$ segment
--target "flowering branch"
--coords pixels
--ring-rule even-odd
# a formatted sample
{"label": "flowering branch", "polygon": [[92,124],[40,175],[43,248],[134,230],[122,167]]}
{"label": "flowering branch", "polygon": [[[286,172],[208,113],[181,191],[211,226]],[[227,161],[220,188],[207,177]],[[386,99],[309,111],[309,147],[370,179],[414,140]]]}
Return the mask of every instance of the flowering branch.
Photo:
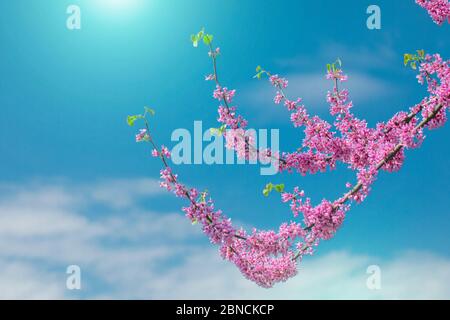
{"label": "flowering branch", "polygon": [[422,7],[427,10],[430,16],[436,24],[441,25],[447,20],[450,24],[450,2],[447,0],[416,0],[416,3]]}
{"label": "flowering branch", "polygon": [[[136,136],[136,141],[148,142],[152,147],[152,156],[160,158],[163,164],[160,185],[177,196],[188,199],[190,204],[182,209],[193,224],[199,224],[212,243],[219,245],[221,257],[235,264],[244,276],[263,287],[271,287],[277,282],[284,281],[297,274],[297,264],[305,255],[312,254],[320,241],[332,238],[343,222],[352,202],[361,202],[367,197],[380,169],[390,172],[399,170],[404,162],[405,149],[419,148],[424,139],[424,129],[435,129],[445,124],[450,101],[450,62],[442,59],[438,54],[430,55],[421,50],[414,54],[405,54],[405,64],[420,72],[417,77],[420,84],[426,84],[429,95],[407,112],[399,112],[386,122],[380,123],[374,128],[370,128],[365,120],[358,119],[350,110],[353,106],[347,90],[338,87],[347,80],[340,60],[328,65],[326,78],[333,81],[333,89],[327,95],[331,115],[335,116],[334,126],[339,131],[339,135],[331,131],[332,125],[317,116],[310,116],[299,98],[291,101],[286,95],[287,80],[258,67],[256,77],[268,76],[270,82],[277,90],[274,100],[275,104],[283,103],[291,114],[290,119],[295,127],[304,127],[305,136],[301,148],[294,152],[277,154],[269,150],[259,150],[251,139],[242,133],[248,123],[231,104],[236,91],[222,87],[218,79],[217,57],[221,50],[213,46],[213,36],[202,31],[190,37],[195,48],[201,41],[207,45],[212,62],[213,72],[205,80],[213,80],[216,86],[212,96],[219,101],[218,120],[222,125],[217,131],[225,136],[227,148],[235,150],[239,156],[247,159],[257,156],[280,160],[279,169],[291,173],[294,169],[303,175],[336,168],[336,162],[343,162],[356,172],[357,185],[346,184],[348,191],[340,198],[332,202],[325,200],[314,206],[311,201],[299,187],[295,187],[292,192],[284,192],[284,184],[274,185],[269,182],[263,192],[267,196],[273,188],[280,193],[282,202],[288,203],[295,219],[302,213],[302,222],[283,223],[277,231],[253,230],[249,233],[241,228],[236,229],[222,211],[215,209],[213,201],[206,192],[200,192],[194,188],[188,188],[180,182],[167,163],[171,153],[166,147],[157,145],[151,135],[147,116],[155,114],[152,109],[146,108],[143,115],[128,116],[128,124],[133,125],[136,120],[144,120],[144,127]],[[448,14],[442,0],[416,1],[427,9],[438,24]]]}

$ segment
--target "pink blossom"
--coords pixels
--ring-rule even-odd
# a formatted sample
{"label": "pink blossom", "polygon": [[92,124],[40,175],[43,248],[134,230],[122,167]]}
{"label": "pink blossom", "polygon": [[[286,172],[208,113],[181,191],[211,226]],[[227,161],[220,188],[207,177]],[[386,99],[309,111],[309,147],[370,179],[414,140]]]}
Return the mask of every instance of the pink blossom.
{"label": "pink blossom", "polygon": [[292,111],[296,110],[298,105],[301,103],[302,99],[300,98],[299,98],[295,101],[291,101],[293,100],[286,99],[284,104],[288,111]]}
{"label": "pink blossom", "polygon": [[447,0],[416,0],[416,3],[428,11],[429,15],[431,16],[433,20],[436,24],[441,25],[447,20],[450,24],[450,2]]}
{"label": "pink blossom", "polygon": [[136,142],[141,142],[145,140],[147,136],[148,136],[147,131],[146,129],[140,129],[138,134],[136,134]]}
{"label": "pink blossom", "polygon": [[339,69],[337,69],[334,71],[330,70],[326,75],[326,78],[329,79],[335,79],[340,81],[343,82],[347,81],[348,78],[347,75],[343,74],[343,71]]}
{"label": "pink blossom", "polygon": [[275,104],[280,104],[281,100],[282,102],[283,96],[280,92],[279,92],[278,91],[274,99]]}
{"label": "pink blossom", "polygon": [[[160,173],[160,185],[177,196],[185,198],[190,202],[182,209],[189,220],[198,224],[210,241],[218,246],[221,257],[233,262],[245,277],[263,287],[268,288],[297,274],[297,264],[304,256],[313,254],[321,241],[331,239],[342,225],[352,202],[361,203],[368,196],[380,170],[391,172],[401,168],[405,160],[405,149],[419,147],[424,139],[424,130],[437,128],[445,124],[450,100],[450,64],[437,55],[426,55],[420,63],[418,81],[426,85],[429,96],[407,110],[398,112],[387,121],[378,123],[375,127],[370,127],[367,121],[357,118],[352,112],[353,104],[346,89],[340,90],[337,84],[348,79],[341,69],[327,73],[326,77],[332,81],[334,88],[328,92],[327,98],[334,121],[328,122],[318,116],[310,116],[300,99],[294,100],[288,99],[283,91],[289,82],[275,74],[268,79],[277,91],[274,101],[279,104],[283,100],[294,127],[304,127],[304,138],[297,151],[280,153],[267,149],[258,150],[254,145],[255,137],[246,134],[247,121],[238,113],[236,106],[229,105],[236,92],[217,85],[213,94],[214,98],[220,101],[218,121],[228,127],[224,134],[227,148],[233,149],[239,157],[248,159],[259,155],[262,160],[272,157],[280,159],[280,170],[290,173],[295,171],[302,175],[336,169],[337,163],[343,163],[356,173],[356,184],[346,183],[347,192],[335,201],[324,199],[316,204],[297,186],[292,191],[281,193],[281,201],[289,206],[295,221],[282,223],[277,230],[260,230],[255,228],[249,232],[234,227],[230,219],[220,210],[216,209],[209,194],[187,187],[181,183],[166,162]],[[448,2],[440,0],[416,0],[420,5],[426,8],[437,23],[442,23],[448,16]],[[147,139],[148,132],[143,128],[136,137],[136,142]],[[161,155],[170,158],[170,151],[161,145]],[[210,54],[213,58],[219,53],[217,49]],[[155,148],[151,155],[158,156],[158,152]]]}
{"label": "pink blossom", "polygon": [[218,85],[217,85],[215,90],[213,93],[213,97],[219,101],[224,100],[228,103],[231,103],[236,91],[234,90],[229,90],[225,87],[223,88]]}
{"label": "pink blossom", "polygon": [[290,119],[293,124],[294,127],[299,127],[304,125],[307,121],[307,115],[305,109],[302,107],[301,107],[291,114]]}
{"label": "pink blossom", "polygon": [[161,147],[161,153],[164,157],[169,158],[170,158],[171,154],[167,147],[166,148],[163,144]]}
{"label": "pink blossom", "polygon": [[273,85],[280,88],[287,88],[288,84],[288,81],[284,78],[282,78],[277,75],[273,75],[269,77],[269,79],[272,84]]}
{"label": "pink blossom", "polygon": [[218,56],[220,53],[220,48],[218,47],[213,51],[209,51],[208,54],[210,57],[214,57],[214,58]]}

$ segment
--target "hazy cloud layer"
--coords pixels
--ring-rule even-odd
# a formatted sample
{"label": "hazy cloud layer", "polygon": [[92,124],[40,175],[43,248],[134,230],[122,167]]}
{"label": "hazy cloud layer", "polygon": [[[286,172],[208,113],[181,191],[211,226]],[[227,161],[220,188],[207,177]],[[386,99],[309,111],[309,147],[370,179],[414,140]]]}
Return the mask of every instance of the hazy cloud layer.
{"label": "hazy cloud layer", "polygon": [[[405,252],[392,259],[382,260],[375,257],[354,254],[349,251],[339,251],[327,255],[307,258],[301,266],[297,277],[270,290],[260,288],[244,279],[233,265],[221,260],[216,250],[201,234],[197,227],[192,226],[180,213],[152,212],[135,204],[132,200],[143,196],[155,196],[160,193],[151,186],[157,183],[150,180],[142,184],[142,180],[111,180],[89,185],[76,185],[45,183],[32,183],[25,185],[2,185],[2,195],[0,199],[0,298],[158,298],[182,299],[189,298],[305,299],[310,298],[362,299],[371,298],[405,299],[428,298],[450,298],[450,259],[423,252]],[[80,265],[82,272],[82,291],[75,293],[65,289],[66,267],[72,264]],[[376,262],[381,268],[381,290],[370,290],[366,287],[367,267]],[[127,201],[120,201],[119,206],[110,200],[118,195],[110,189],[120,190]],[[104,204],[111,204],[98,209],[98,201]],[[91,196],[100,193],[101,197]]]}
{"label": "hazy cloud layer", "polygon": [[362,46],[354,46],[350,47],[341,43],[333,42],[328,42],[319,47],[314,55],[308,56],[300,54],[296,56],[280,58],[275,61],[277,65],[281,67],[301,70],[310,69],[312,65],[323,65],[327,63],[331,63],[338,58],[342,60],[345,68],[370,70],[390,69],[396,64],[401,65],[403,62],[403,57],[397,55],[391,45],[384,44],[376,44],[372,47]]}

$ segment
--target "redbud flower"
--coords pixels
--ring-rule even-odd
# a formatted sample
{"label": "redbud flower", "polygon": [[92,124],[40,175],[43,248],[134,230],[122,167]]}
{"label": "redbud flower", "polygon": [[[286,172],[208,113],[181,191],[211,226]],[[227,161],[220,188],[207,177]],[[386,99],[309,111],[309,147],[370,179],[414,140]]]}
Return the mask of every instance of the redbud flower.
{"label": "redbud flower", "polygon": [[[229,105],[236,92],[217,85],[213,94],[214,98],[220,101],[218,121],[227,127],[224,133],[227,148],[234,149],[239,157],[249,159],[259,154],[261,159],[273,157],[280,159],[279,169],[291,172],[295,170],[302,175],[311,174],[335,168],[338,162],[344,163],[357,174],[357,183],[355,187],[333,202],[325,199],[315,205],[298,186],[291,192],[281,192],[281,201],[288,204],[296,221],[282,224],[278,230],[253,230],[248,233],[242,229],[235,229],[230,220],[221,211],[214,208],[214,202],[207,194],[181,184],[164,161],[165,167],[160,173],[160,186],[180,197],[189,199],[189,206],[182,208],[189,221],[198,223],[211,242],[218,245],[221,257],[234,263],[245,277],[263,287],[270,287],[295,275],[297,271],[296,264],[303,256],[313,254],[320,241],[332,238],[343,222],[352,201],[361,202],[368,196],[379,170],[391,171],[400,170],[405,158],[404,148],[417,148],[424,139],[423,127],[434,128],[444,125],[450,101],[450,65],[438,55],[421,55],[418,80],[427,84],[429,96],[406,112],[399,112],[386,122],[379,123],[372,129],[365,120],[359,119],[350,112],[353,106],[347,90],[339,90],[337,85],[326,95],[330,108],[330,114],[335,117],[333,125],[317,116],[309,116],[300,99],[289,100],[282,91],[288,84],[287,80],[276,75],[270,76],[269,81],[277,90],[274,100],[278,105],[284,98],[284,105],[289,112],[294,127],[304,126],[305,137],[300,148],[294,152],[281,154],[265,149],[255,151],[248,147],[254,145],[255,137],[245,135],[246,120],[239,115],[235,106]],[[428,10],[437,23],[448,17],[448,0],[416,0]],[[336,81],[347,81],[347,75],[334,67],[327,73],[326,78]],[[144,128],[136,137],[136,142],[150,138]],[[171,153],[165,146],[161,146],[161,155],[169,159]],[[220,52],[218,48],[209,54],[214,57]],[[155,148],[151,154],[158,157],[159,153]],[[205,80],[214,80],[213,75],[208,75]],[[352,183],[346,182],[346,188],[352,188]]]}
{"label": "redbud flower", "polygon": [[282,100],[283,99],[283,95],[279,92],[277,92],[275,97],[274,100],[275,104],[279,104]]}
{"label": "redbud flower", "polygon": [[432,18],[435,23],[439,25],[443,24],[446,20],[450,23],[450,2],[447,1],[449,0],[416,0],[417,5],[418,4],[428,11],[429,14]]}
{"label": "redbud flower", "polygon": [[168,148],[163,145],[161,147],[161,153],[164,157],[169,158],[170,158],[171,155],[169,150],[168,149]]}
{"label": "redbud flower", "polygon": [[269,77],[270,82],[276,87],[287,88],[288,84],[288,82],[285,78],[281,78],[277,75],[273,75]]}
{"label": "redbud flower", "polygon": [[327,79],[336,79],[342,82],[344,82],[348,80],[348,79],[347,75],[344,75],[342,70],[338,69],[334,70],[336,71],[329,70],[326,76]]}
{"label": "redbud flower", "polygon": [[141,142],[145,140],[148,136],[147,134],[147,130],[145,129],[140,129],[138,134],[136,134],[136,142]]}

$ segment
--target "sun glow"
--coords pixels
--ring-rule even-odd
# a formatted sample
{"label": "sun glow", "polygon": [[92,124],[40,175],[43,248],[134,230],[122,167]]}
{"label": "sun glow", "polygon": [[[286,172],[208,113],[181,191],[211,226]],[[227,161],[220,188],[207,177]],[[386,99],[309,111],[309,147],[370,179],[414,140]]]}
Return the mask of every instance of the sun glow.
{"label": "sun glow", "polygon": [[128,11],[134,9],[136,9],[142,2],[142,0],[96,0],[98,7],[105,9],[117,11]]}

